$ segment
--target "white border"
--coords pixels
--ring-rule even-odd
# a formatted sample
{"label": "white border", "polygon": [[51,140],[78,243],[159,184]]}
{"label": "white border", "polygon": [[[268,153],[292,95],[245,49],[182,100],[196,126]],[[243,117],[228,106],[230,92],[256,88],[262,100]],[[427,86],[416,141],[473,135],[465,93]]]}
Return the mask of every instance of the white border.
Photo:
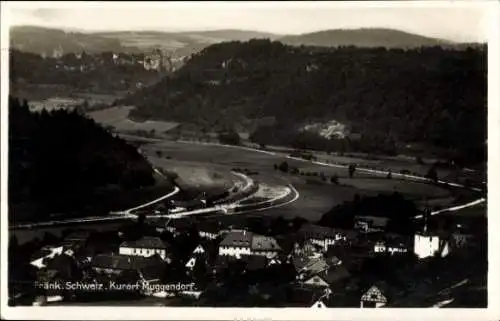
{"label": "white border", "polygon": [[288,2],[284,3],[268,2],[242,2],[238,3],[216,2],[205,3],[177,2],[172,3],[112,2],[1,2],[1,26],[1,111],[0,115],[1,163],[1,229],[7,231],[7,139],[8,59],[8,8],[50,8],[99,7],[103,6],[115,8],[176,7],[204,6],[208,8],[231,7],[255,7],[270,8],[278,5],[296,8],[312,8],[333,7],[343,8],[404,7],[434,7],[447,8],[458,7],[483,8],[487,14],[488,28],[488,179],[488,188],[490,196],[487,201],[489,217],[488,231],[489,239],[488,309],[324,309],[294,308],[272,309],[263,308],[245,309],[223,308],[170,308],[144,307],[87,307],[83,308],[69,307],[12,308],[7,306],[7,272],[6,265],[8,233],[0,233],[1,243],[1,302],[0,311],[4,319],[48,319],[61,320],[80,319],[97,320],[102,318],[131,320],[140,319],[160,320],[165,319],[188,320],[205,319],[228,320],[259,320],[263,319],[284,320],[315,320],[348,319],[371,320],[375,319],[388,320],[396,319],[415,320],[429,319],[436,320],[500,320],[500,310],[498,306],[500,299],[498,288],[500,284],[499,280],[500,263],[497,249],[500,245],[500,237],[494,228],[498,222],[495,216],[499,208],[497,199],[492,195],[497,195],[499,172],[499,155],[500,101],[499,97],[500,81],[499,49],[500,7],[497,1],[411,1],[395,2]]}

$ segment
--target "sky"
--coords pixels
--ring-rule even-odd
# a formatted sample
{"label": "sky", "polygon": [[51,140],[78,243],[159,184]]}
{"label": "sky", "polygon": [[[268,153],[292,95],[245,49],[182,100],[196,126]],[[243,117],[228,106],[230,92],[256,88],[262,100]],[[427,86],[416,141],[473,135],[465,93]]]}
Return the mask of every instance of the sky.
{"label": "sky", "polygon": [[275,3],[213,3],[131,3],[114,3],[106,2],[88,3],[12,2],[3,2],[8,5],[8,20],[10,25],[29,25],[87,31],[141,30],[180,31],[227,29],[240,29],[260,31],[282,34],[298,34],[329,29],[350,29],[370,27],[392,28],[427,36],[462,42],[482,42],[487,40],[486,10],[481,3],[477,4],[444,1],[437,3],[433,2],[375,3],[362,2],[354,3],[291,3],[287,2]]}

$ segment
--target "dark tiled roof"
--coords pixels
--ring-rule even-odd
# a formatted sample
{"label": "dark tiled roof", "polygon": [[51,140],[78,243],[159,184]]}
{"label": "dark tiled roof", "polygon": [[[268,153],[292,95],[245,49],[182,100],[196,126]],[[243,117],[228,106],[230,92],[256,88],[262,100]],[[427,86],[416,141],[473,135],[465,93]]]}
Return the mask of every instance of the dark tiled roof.
{"label": "dark tiled roof", "polygon": [[311,275],[317,274],[329,268],[329,265],[324,258],[320,256],[312,257],[297,256],[293,259],[293,263],[297,272],[303,271]]}
{"label": "dark tiled roof", "polygon": [[322,239],[327,238],[334,238],[338,231],[335,230],[327,227],[311,224],[307,223],[302,226],[299,231],[299,235],[303,237],[312,238]]}
{"label": "dark tiled roof", "polygon": [[154,237],[147,236],[135,241],[129,241],[123,242],[120,246],[120,247],[141,248],[162,249],[164,249],[168,246],[158,237]]}
{"label": "dark tiled roof", "polygon": [[281,249],[276,240],[272,237],[258,235],[254,235],[252,239],[252,250],[261,251],[280,251]]}
{"label": "dark tiled roof", "polygon": [[388,298],[387,298],[384,290],[384,286],[381,285],[383,284],[377,284],[372,286],[361,296],[361,300],[366,301],[383,303],[387,303],[388,302]]}
{"label": "dark tiled roof", "polygon": [[228,233],[220,244],[220,246],[246,247],[250,247],[252,243],[252,239],[253,233],[251,232],[246,231],[242,230],[233,230]]}
{"label": "dark tiled roof", "polygon": [[133,256],[110,254],[102,254],[95,256],[91,263],[92,266],[101,268],[121,270],[137,270],[151,266],[163,264],[163,261],[157,256],[149,257]]}

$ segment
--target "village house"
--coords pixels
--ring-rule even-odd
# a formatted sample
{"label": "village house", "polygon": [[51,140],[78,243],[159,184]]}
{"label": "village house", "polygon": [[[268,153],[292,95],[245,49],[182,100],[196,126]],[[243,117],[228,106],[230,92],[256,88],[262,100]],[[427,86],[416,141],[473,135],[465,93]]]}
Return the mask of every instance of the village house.
{"label": "village house", "polygon": [[252,251],[252,243],[253,233],[245,230],[231,230],[226,236],[219,245],[219,256],[229,256],[238,257],[242,255],[250,255]]}
{"label": "village house", "polygon": [[266,257],[269,259],[276,257],[281,250],[281,248],[278,244],[276,240],[272,237],[257,235],[252,236],[251,252],[252,254]]}
{"label": "village house", "polygon": [[384,295],[383,290],[380,289],[380,286],[374,285],[368,289],[362,296],[360,302],[360,307],[363,308],[377,308],[385,306],[388,302],[388,298]]}
{"label": "village house", "polygon": [[126,241],[120,244],[119,250],[119,254],[122,255],[149,257],[156,255],[159,255],[163,260],[167,260],[170,255],[170,247],[165,243],[158,237],[147,236],[135,241]]}
{"label": "village house", "polygon": [[345,267],[341,266],[337,266],[335,267],[330,267],[318,273],[300,281],[299,283],[304,286],[323,288],[328,288],[330,289],[338,282],[345,280],[350,277],[350,274]]}
{"label": "village house", "polygon": [[208,262],[208,249],[203,244],[199,244],[193,251],[191,257],[185,265],[185,266],[188,271],[192,271],[197,263],[198,262],[202,262],[205,264],[209,263]]}
{"label": "village house", "polygon": [[187,219],[174,219],[167,221],[165,224],[165,230],[173,234],[174,237],[180,236],[180,235],[188,230],[191,226],[191,221]]}
{"label": "village house", "polygon": [[307,240],[314,244],[318,245],[326,252],[329,246],[333,245],[337,242],[347,240],[347,235],[340,230],[337,230],[326,227],[321,226],[307,223],[308,224],[304,224],[298,232],[300,239]]}
{"label": "village house", "polygon": [[398,235],[394,236],[391,234],[387,234],[383,239],[379,240],[374,244],[373,249],[374,253],[379,254],[385,253],[389,253],[390,255],[406,253],[411,249],[408,239],[404,237]]}
{"label": "village house", "polygon": [[198,229],[199,236],[206,239],[213,240],[217,238],[220,234],[220,226],[217,224],[210,224],[206,222],[202,223],[204,224],[199,224]]}
{"label": "village house", "polygon": [[270,259],[278,256],[281,250],[281,248],[273,237],[258,235],[252,232],[244,230],[232,230],[227,233],[225,237],[219,245],[219,255],[222,256],[227,255],[237,257],[244,255],[264,256]]}
{"label": "village house", "polygon": [[296,276],[297,280],[303,281],[328,269],[330,267],[328,263],[322,255],[318,254],[307,256],[302,255],[294,257],[293,262],[297,275]]}
{"label": "village house", "polygon": [[46,262],[51,259],[55,257],[57,255],[61,255],[64,251],[64,247],[61,245],[59,245],[54,247],[52,246],[46,246],[44,247],[39,251],[33,255],[30,264],[40,269],[46,266]]}
{"label": "village house", "polygon": [[356,228],[364,232],[372,232],[381,231],[385,230],[386,227],[389,220],[389,219],[385,217],[367,216],[356,216],[354,220],[355,229]]}
{"label": "village house", "polygon": [[107,274],[121,274],[125,272],[137,271],[138,272],[147,268],[154,267],[160,269],[165,266],[165,262],[157,255],[150,257],[134,256],[115,254],[99,254],[94,257],[91,263],[91,267],[95,272]]}
{"label": "village house", "polygon": [[450,243],[447,237],[438,232],[432,232],[428,231],[425,227],[423,232],[416,233],[414,237],[414,252],[417,257],[421,259],[435,256],[446,257],[450,252]]}

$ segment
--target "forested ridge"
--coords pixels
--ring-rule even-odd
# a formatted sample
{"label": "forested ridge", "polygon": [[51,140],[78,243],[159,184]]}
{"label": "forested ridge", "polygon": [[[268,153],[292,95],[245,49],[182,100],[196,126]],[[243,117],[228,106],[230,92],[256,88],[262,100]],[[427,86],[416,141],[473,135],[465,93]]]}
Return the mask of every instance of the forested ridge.
{"label": "forested ridge", "polygon": [[[45,111],[38,113],[31,112],[26,102],[19,102],[17,98],[9,97],[9,211],[11,220],[42,220],[54,213],[72,213],[76,215],[87,207],[91,208],[98,195],[104,196],[110,192],[128,191],[154,184],[153,170],[150,165],[135,148],[98,125],[92,120],[73,111],[57,110],[49,112]],[[93,212],[93,216],[106,213]]]}
{"label": "forested ridge", "polygon": [[468,162],[484,161],[486,133],[486,46],[466,49],[444,49],[440,47],[425,47],[408,50],[397,49],[342,47],[338,48],[294,47],[267,40],[251,40],[247,42],[231,42],[212,45],[194,56],[177,72],[156,85],[139,91],[122,102],[139,106],[131,116],[137,118],[165,119],[195,123],[211,128],[236,124],[265,117],[274,117],[276,121],[264,135],[265,143],[279,143],[300,125],[308,121],[336,119],[351,126],[352,131],[374,139],[374,146],[394,145],[399,146],[411,143],[419,143],[452,151],[457,158],[472,157]]}

